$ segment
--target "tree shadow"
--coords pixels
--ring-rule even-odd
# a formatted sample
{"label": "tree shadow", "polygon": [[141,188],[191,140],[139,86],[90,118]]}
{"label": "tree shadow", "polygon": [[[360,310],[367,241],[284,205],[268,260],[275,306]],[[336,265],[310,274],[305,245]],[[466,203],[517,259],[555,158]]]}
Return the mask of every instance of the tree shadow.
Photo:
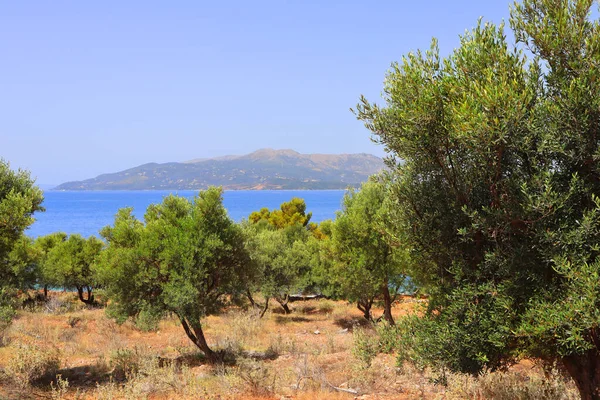
{"label": "tree shadow", "polygon": [[45,375],[32,382],[32,386],[37,387],[43,387],[47,388],[52,382],[55,386],[59,375],[64,380],[68,380],[70,388],[93,389],[99,384],[105,383],[111,381],[113,378],[111,373],[107,366],[95,364],[93,365],[84,365],[75,367],[59,369],[54,373]]}
{"label": "tree shadow", "polygon": [[353,331],[355,327],[368,328],[372,328],[372,323],[363,317],[344,317],[338,318],[333,323],[343,329],[346,329],[351,332]]}
{"label": "tree shadow", "polygon": [[286,324],[292,322],[309,322],[312,320],[310,319],[305,317],[299,316],[279,316],[279,315],[275,317],[275,322],[279,324]]}

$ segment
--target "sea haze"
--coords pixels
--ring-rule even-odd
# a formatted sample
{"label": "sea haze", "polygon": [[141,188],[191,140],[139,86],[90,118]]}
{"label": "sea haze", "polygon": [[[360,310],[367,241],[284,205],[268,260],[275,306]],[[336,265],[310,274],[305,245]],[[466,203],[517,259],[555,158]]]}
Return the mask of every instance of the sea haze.
{"label": "sea haze", "polygon": [[[133,207],[135,216],[141,220],[148,205],[161,202],[163,198],[172,193],[192,199],[199,191],[46,191],[43,205],[47,211],[34,214],[36,221],[26,232],[29,236],[36,237],[60,231],[70,234],[78,233],[86,237],[93,235],[97,236],[100,229],[107,225],[113,224],[115,215],[118,209],[125,207]],[[254,191],[224,191],[224,204],[232,218],[236,221],[240,221],[252,212],[264,207],[271,209],[278,208],[282,202],[288,201],[295,196],[305,199],[307,206],[307,211],[314,213],[311,221],[318,222],[335,217],[335,212],[341,208],[341,203],[344,190],[308,191],[290,191],[272,190]]]}

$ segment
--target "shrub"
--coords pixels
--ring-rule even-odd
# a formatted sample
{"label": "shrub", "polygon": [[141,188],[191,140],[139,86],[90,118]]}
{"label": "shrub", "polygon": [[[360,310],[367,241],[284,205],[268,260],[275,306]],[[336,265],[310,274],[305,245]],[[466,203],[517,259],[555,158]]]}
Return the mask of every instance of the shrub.
{"label": "shrub", "polygon": [[360,363],[359,367],[362,369],[366,369],[370,367],[373,360],[379,352],[379,347],[375,337],[366,330],[361,328],[353,330],[353,341],[352,354]]}
{"label": "shrub", "polygon": [[141,350],[136,347],[133,349],[117,349],[111,353],[109,365],[113,368],[112,375],[116,380],[124,380],[128,378],[139,371],[143,355]]}
{"label": "shrub", "polygon": [[68,379],[64,378],[64,380],[60,374],[56,376],[56,384],[53,382],[51,382],[51,392],[52,400],[60,400],[64,398],[68,391],[69,383]]}
{"label": "shrub", "polygon": [[263,395],[273,393],[274,391],[277,378],[277,374],[263,362],[245,358],[238,358],[236,363],[237,367],[232,370],[246,385],[251,393],[259,395]]}
{"label": "shrub", "polygon": [[397,351],[399,347],[399,343],[401,330],[397,325],[391,326],[385,322],[376,325],[376,329],[378,336],[378,342],[379,352],[389,354]]}
{"label": "shrub", "polygon": [[131,372],[126,383],[123,387],[126,398],[146,398],[152,395],[175,391],[174,392],[180,395],[191,378],[188,369],[184,366],[180,372],[174,362],[161,363],[158,357],[148,354],[138,354],[136,370]]}
{"label": "shrub", "polygon": [[26,387],[38,379],[56,373],[60,365],[60,356],[57,349],[49,349],[30,344],[23,344],[19,343],[14,345],[14,354],[9,360],[5,368],[5,374],[18,385],[23,388]]}
{"label": "shrub", "polygon": [[475,378],[471,376],[460,374],[450,374],[448,378],[448,388],[446,392],[446,398],[451,399],[477,398],[499,400],[510,400],[514,399],[529,400],[574,400],[579,398],[577,391],[572,383],[567,383],[562,375],[555,369],[545,375],[538,372],[523,373],[519,372],[505,372],[487,373]]}

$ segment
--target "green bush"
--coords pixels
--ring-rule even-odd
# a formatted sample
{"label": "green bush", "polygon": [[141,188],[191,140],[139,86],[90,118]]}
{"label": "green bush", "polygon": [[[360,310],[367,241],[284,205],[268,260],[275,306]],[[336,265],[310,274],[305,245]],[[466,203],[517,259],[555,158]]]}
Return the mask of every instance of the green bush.
{"label": "green bush", "polygon": [[365,329],[360,328],[353,331],[353,340],[352,353],[355,358],[359,361],[361,369],[366,369],[370,367],[373,360],[377,355],[379,351],[379,346],[374,335],[370,333]]}
{"label": "green bush", "polygon": [[401,332],[401,329],[397,326],[390,326],[387,322],[383,322],[376,325],[376,329],[378,336],[379,352],[389,354],[398,351]]}
{"label": "green bush", "polygon": [[112,352],[110,356],[110,360],[109,365],[113,368],[112,375],[115,379],[121,381],[127,379],[139,371],[143,356],[141,350],[137,348],[131,349],[124,348],[122,349],[118,349]]}

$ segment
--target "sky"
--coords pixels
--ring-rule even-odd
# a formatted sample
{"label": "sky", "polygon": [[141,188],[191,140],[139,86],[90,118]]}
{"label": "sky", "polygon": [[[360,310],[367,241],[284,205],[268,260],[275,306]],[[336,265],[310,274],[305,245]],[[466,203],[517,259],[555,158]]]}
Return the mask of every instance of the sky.
{"label": "sky", "polygon": [[14,168],[28,169],[39,184],[57,184],[67,181],[85,179],[151,162],[167,162],[234,154],[245,154],[261,148],[293,149],[302,153],[368,153],[384,156],[384,149],[370,141],[370,133],[348,109],[355,106],[361,94],[376,102],[380,101],[383,81],[390,65],[412,50],[427,49],[435,36],[444,55],[459,45],[459,35],[475,26],[479,17],[497,23],[508,21],[510,0],[440,0],[418,1],[387,0],[207,1],[74,1],[58,0],[54,1],[0,1],[0,156]]}

